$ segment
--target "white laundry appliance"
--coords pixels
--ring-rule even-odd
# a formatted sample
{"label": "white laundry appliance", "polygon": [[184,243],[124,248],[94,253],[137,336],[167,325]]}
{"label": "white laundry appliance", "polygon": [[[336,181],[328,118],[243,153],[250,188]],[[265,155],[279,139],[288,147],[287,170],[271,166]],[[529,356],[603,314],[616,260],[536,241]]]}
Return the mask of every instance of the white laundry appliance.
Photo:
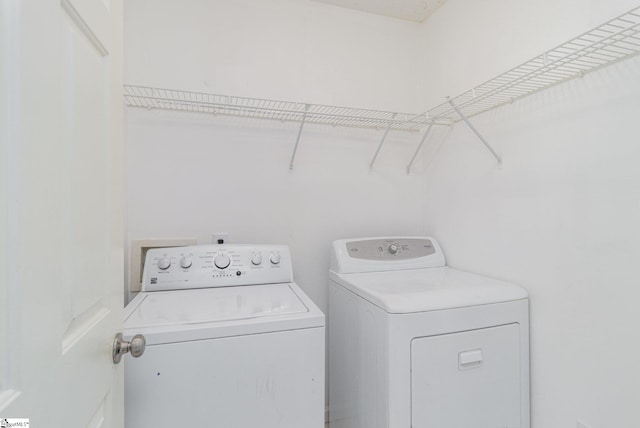
{"label": "white laundry appliance", "polygon": [[384,237],[335,241],[332,246],[329,298],[329,407],[331,428],[530,428],[528,292],[516,285],[446,267],[444,255],[435,239],[423,237]]}
{"label": "white laundry appliance", "polygon": [[149,250],[146,256],[141,293],[134,298],[125,310],[125,339],[141,333],[146,339],[146,350],[140,359],[125,358],[125,428],[202,427],[246,428],[320,428],[324,426],[325,316],[293,281],[291,259],[288,247],[280,245],[206,245]]}

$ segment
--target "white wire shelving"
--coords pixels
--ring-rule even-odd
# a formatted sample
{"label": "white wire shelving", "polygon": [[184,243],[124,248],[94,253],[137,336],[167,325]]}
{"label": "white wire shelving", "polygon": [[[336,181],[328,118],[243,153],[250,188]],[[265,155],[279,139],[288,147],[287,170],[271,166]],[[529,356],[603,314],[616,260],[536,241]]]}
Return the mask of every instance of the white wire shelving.
{"label": "white wire shelving", "polygon": [[469,126],[500,164],[502,159],[477,129],[470,123],[469,118],[558,84],[628,58],[640,53],[640,7],[637,7],[482,84],[455,97],[449,98],[438,106],[419,114],[405,113],[284,101],[231,96],[129,85],[124,86],[124,98],[128,106],[152,109],[162,109],[298,122],[300,126],[290,164],[291,170],[305,123],[378,129],[384,129],[384,134],[370,163],[372,169],[389,131],[415,132],[427,128],[407,168],[407,174],[434,125],[451,125],[462,120]]}
{"label": "white wire shelving", "polygon": [[428,115],[435,118],[447,118],[454,122],[460,120],[460,115],[456,108],[468,118],[571,79],[583,76],[587,73],[630,57],[640,52],[640,6],[609,21],[486,82],[429,110]]}
{"label": "white wire shelving", "polygon": [[329,125],[381,129],[390,125],[392,130],[417,131],[421,125],[409,119],[414,119],[415,114],[384,111],[286,101],[211,94],[178,90],[128,85],[124,85],[124,95],[127,105],[152,109],[163,109],[234,116],[282,121],[300,122],[304,120],[308,123]]}

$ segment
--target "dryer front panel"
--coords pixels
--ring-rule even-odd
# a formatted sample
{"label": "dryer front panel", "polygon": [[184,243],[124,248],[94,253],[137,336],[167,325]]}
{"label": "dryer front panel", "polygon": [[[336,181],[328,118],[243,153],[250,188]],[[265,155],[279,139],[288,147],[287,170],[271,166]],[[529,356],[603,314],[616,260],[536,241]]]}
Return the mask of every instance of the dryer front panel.
{"label": "dryer front panel", "polygon": [[520,339],[519,323],[463,332],[413,339],[411,347],[411,411],[413,428],[459,428],[463,427],[484,428],[506,427],[511,428],[521,428]]}

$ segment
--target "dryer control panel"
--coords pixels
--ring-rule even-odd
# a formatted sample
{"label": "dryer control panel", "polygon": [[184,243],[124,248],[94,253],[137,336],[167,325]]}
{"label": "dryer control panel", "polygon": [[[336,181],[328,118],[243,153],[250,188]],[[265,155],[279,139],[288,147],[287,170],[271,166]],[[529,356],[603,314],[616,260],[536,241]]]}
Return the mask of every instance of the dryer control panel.
{"label": "dryer control panel", "polygon": [[374,238],[346,239],[334,241],[332,248],[331,261],[331,270],[337,273],[355,273],[385,271],[439,267],[445,266],[445,258],[437,242],[431,237],[376,237]]}
{"label": "dryer control panel", "polygon": [[199,245],[183,247],[159,248],[149,250],[146,254],[141,291],[156,291],[248,285],[286,283],[293,281],[291,258],[288,246],[284,245]]}
{"label": "dryer control panel", "polygon": [[347,251],[350,257],[358,259],[373,260],[405,260],[428,256],[435,253],[435,247],[430,239],[404,238],[383,238],[381,239],[370,239],[354,241],[350,241],[346,243]]}

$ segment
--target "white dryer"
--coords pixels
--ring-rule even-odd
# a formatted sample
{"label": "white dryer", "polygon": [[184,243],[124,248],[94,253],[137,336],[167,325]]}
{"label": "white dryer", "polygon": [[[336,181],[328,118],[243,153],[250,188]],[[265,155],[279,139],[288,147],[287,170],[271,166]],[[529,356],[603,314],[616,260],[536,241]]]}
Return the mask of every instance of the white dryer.
{"label": "white dryer", "polygon": [[322,428],[324,424],[325,316],[293,281],[290,252],[287,246],[267,245],[210,245],[149,250],[146,259],[141,292],[125,309],[125,339],[141,333],[146,337],[147,346],[142,358],[125,360],[125,428],[203,427],[248,428]]}
{"label": "white dryer", "polygon": [[434,239],[422,237],[335,240],[332,247],[329,298],[329,404],[331,428],[529,428],[529,341],[528,294],[520,286],[446,267],[443,253]]}

